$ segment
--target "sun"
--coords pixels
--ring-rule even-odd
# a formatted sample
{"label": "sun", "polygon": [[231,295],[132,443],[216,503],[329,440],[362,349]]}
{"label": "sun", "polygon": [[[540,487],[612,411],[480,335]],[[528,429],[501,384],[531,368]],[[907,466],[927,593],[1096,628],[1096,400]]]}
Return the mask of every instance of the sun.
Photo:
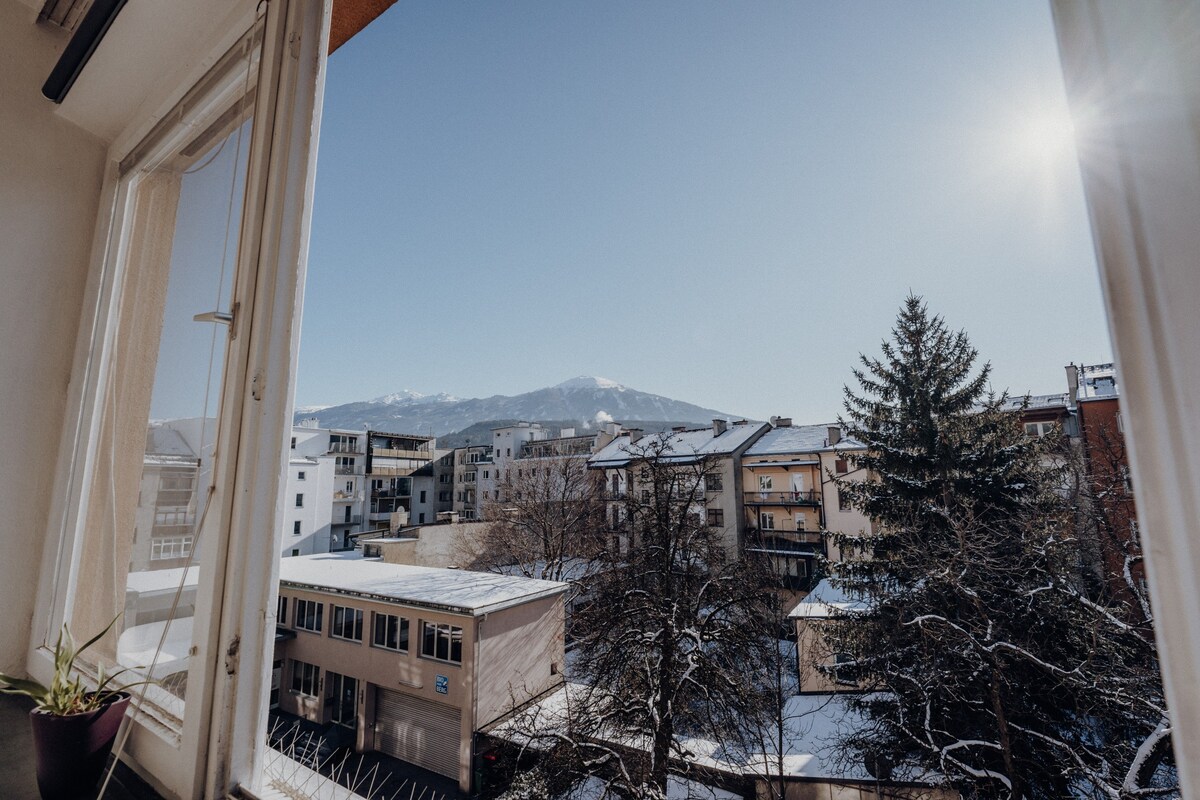
{"label": "sun", "polygon": [[1021,116],[1013,126],[1011,142],[1013,155],[1021,161],[1042,166],[1058,163],[1065,159],[1074,157],[1075,129],[1067,110],[1038,110]]}

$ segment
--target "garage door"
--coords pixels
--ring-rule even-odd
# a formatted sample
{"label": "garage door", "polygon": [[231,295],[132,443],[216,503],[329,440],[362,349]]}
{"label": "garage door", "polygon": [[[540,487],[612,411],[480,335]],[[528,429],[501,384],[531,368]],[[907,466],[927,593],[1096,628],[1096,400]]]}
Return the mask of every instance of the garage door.
{"label": "garage door", "polygon": [[460,725],[461,709],[378,687],[376,695],[375,748],[381,752],[457,780],[459,776]]}

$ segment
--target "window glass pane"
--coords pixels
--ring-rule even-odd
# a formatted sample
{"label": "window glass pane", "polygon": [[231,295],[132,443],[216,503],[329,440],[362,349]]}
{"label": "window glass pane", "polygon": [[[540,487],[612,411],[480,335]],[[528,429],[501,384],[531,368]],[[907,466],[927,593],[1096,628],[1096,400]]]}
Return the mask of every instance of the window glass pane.
{"label": "window glass pane", "polygon": [[237,266],[242,202],[251,136],[250,103],[240,101],[196,128],[199,133],[150,165],[124,177],[130,195],[117,281],[116,335],[102,393],[96,476],[90,484],[80,573],[70,624],[81,640],[104,628],[122,611],[113,632],[88,653],[93,660],[145,672],[157,682],[147,689],[147,699],[182,717],[194,651],[193,623],[205,536],[214,536],[220,512],[207,513],[222,502],[215,483],[218,428],[234,280]]}

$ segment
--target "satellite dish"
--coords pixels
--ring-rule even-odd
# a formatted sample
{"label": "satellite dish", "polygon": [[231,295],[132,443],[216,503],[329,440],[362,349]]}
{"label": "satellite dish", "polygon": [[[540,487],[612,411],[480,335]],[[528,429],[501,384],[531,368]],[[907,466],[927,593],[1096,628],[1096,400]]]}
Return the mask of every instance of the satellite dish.
{"label": "satellite dish", "polygon": [[864,760],[864,765],[868,773],[877,780],[890,780],[894,769],[895,765],[891,757],[886,754],[873,751],[866,751],[863,756]]}

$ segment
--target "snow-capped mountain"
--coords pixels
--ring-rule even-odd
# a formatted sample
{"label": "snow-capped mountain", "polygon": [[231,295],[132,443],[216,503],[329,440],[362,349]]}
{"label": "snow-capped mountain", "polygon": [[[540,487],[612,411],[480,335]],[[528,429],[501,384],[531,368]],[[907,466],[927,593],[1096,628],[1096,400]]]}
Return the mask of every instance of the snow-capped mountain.
{"label": "snow-capped mountain", "polygon": [[435,395],[426,395],[412,390],[404,389],[399,392],[391,393],[374,399],[368,402],[389,405],[414,405],[421,404],[458,401],[460,398],[444,393],[439,393]]}
{"label": "snow-capped mountain", "polygon": [[361,429],[365,427],[391,432],[442,435],[482,422],[493,420],[553,421],[573,423],[582,430],[607,421],[627,422],[648,420],[681,424],[707,425],[714,418],[736,419],[740,417],[677,400],[636,390],[606,378],[580,376],[552,386],[513,396],[496,395],[488,398],[457,398],[446,394],[426,395],[409,390],[389,394],[375,399],[297,413],[297,419],[316,417],[322,427]]}

